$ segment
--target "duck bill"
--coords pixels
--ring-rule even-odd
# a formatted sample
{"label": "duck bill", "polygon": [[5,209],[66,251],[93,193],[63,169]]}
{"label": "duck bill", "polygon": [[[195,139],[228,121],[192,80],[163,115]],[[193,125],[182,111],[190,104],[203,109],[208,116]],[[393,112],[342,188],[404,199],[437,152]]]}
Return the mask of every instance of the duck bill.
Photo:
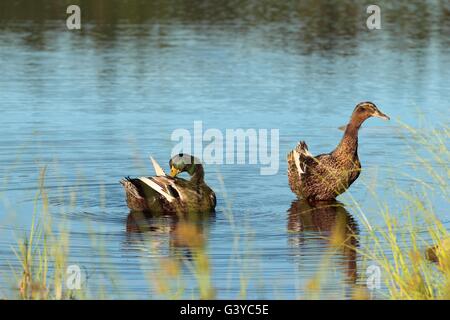
{"label": "duck bill", "polygon": [[374,115],[373,113],[373,116],[384,120],[390,120],[390,117],[378,110]]}
{"label": "duck bill", "polygon": [[170,174],[171,177],[176,177],[180,172],[181,171],[174,167],[171,167]]}

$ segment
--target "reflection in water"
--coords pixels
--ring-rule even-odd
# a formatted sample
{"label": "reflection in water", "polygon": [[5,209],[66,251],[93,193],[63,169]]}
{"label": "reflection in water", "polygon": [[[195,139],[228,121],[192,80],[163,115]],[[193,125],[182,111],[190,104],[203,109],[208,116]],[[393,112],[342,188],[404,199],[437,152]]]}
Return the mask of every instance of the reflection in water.
{"label": "reflection in water", "polygon": [[126,229],[128,237],[128,244],[135,246],[136,242],[143,244],[147,241],[151,243],[153,247],[158,247],[167,243],[169,246],[169,252],[170,256],[182,257],[192,259],[192,251],[198,249],[203,249],[206,243],[208,229],[210,224],[214,218],[214,214],[209,214],[187,215],[182,217],[172,216],[150,216],[140,212],[133,211],[128,214],[126,225]]}
{"label": "reflection in water", "polygon": [[[150,36],[162,39],[167,36],[169,24],[197,25],[196,31],[200,33],[209,32],[213,26],[225,26],[238,32],[252,34],[251,41],[255,41],[255,35],[261,35],[265,40],[259,44],[265,46],[271,44],[280,47],[290,46],[296,48],[305,54],[332,51],[347,55],[355,54],[355,49],[364,41],[372,41],[363,22],[367,19],[367,1],[328,1],[324,0],[284,1],[267,0],[263,2],[254,0],[230,0],[225,4],[221,1],[197,1],[163,0],[144,1],[136,0],[121,1],[100,0],[96,1],[78,1],[82,8],[82,28],[77,34],[82,36],[91,35],[96,47],[113,48],[115,43],[120,41],[120,33],[124,31],[124,23],[131,26],[142,25],[131,32],[136,37],[146,39]],[[413,39],[415,44],[426,44],[432,35],[432,25],[441,36],[447,34],[450,27],[448,21],[449,9],[445,2],[429,3],[419,0],[409,0],[407,4],[393,1],[383,3],[383,33],[392,36],[397,36],[397,31],[401,33],[402,41],[395,41],[395,46],[409,46],[407,39]],[[45,33],[50,29],[62,30],[60,22],[67,8],[67,3],[55,0],[15,1],[1,1],[0,6],[0,30],[33,31],[24,35],[24,44],[39,50],[51,48],[56,38]],[[436,40],[448,45],[448,37],[442,36]],[[268,32],[268,24],[273,32]]]}
{"label": "reflection in water", "polygon": [[[145,252],[149,259],[146,266],[151,268],[150,275],[151,282],[155,293],[167,298],[180,298],[179,294],[184,292],[186,282],[192,283],[187,287],[196,288],[201,299],[210,299],[215,298],[216,294],[212,284],[209,254],[206,250],[206,243],[209,225],[215,215],[207,214],[186,215],[181,217],[167,216],[147,216],[140,212],[132,212],[128,215],[126,224],[127,236],[127,247],[131,249],[137,249]],[[164,245],[168,245],[167,251],[149,248],[149,243],[151,247]]]}
{"label": "reflection in water", "polygon": [[[326,239],[326,244],[330,249],[334,248],[338,248],[344,259],[348,282],[355,283],[357,278],[356,248],[358,247],[358,242],[357,237],[359,233],[357,223],[346,209],[342,203],[338,202],[333,202],[321,203],[315,206],[310,205],[307,201],[301,200],[294,200],[289,210],[288,223],[288,231],[298,236],[290,242],[296,247],[302,249],[308,241],[312,241],[316,240],[320,241]],[[319,236],[306,236],[307,231],[314,234],[318,233]]]}

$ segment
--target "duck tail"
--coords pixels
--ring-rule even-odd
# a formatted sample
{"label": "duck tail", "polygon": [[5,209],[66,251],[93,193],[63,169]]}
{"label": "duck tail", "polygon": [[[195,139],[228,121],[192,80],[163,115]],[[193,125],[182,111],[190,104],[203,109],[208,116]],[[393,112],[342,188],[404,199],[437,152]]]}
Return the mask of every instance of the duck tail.
{"label": "duck tail", "polygon": [[299,154],[308,157],[313,157],[313,155],[309,152],[308,147],[305,141],[300,141],[297,145],[295,149]]}
{"label": "duck tail", "polygon": [[306,169],[306,165],[305,163],[306,159],[314,156],[309,152],[308,147],[305,141],[300,141],[297,145],[295,149],[290,152],[287,157],[288,165],[288,173],[290,177],[297,176],[297,177],[305,173]]}
{"label": "duck tail", "polygon": [[289,184],[291,189],[294,193],[299,194],[301,190],[301,177],[305,172],[305,166],[302,160],[305,154],[309,153],[305,142],[301,141],[296,147],[296,148],[290,151],[287,156],[288,168],[288,176]]}
{"label": "duck tail", "polygon": [[133,183],[131,178],[128,176],[129,177],[124,177],[123,179],[119,181],[121,183],[125,190],[127,194],[131,194],[130,195],[140,199],[141,198],[142,198],[137,188]]}

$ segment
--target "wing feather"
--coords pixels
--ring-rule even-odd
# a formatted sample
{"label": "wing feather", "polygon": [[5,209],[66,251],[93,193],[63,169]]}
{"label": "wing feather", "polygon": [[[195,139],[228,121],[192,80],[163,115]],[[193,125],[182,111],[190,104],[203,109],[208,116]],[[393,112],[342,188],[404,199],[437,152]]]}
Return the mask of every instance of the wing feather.
{"label": "wing feather", "polygon": [[164,185],[162,186],[154,181],[154,179],[150,179],[146,177],[137,178],[146,185],[160,194],[168,201],[171,202],[175,200],[175,197],[173,196],[163,188]]}
{"label": "wing feather", "polygon": [[308,151],[308,147],[304,141],[300,141],[296,147],[289,153],[287,157],[288,165],[288,174],[289,184],[293,192],[297,194],[301,193],[302,180],[303,176],[307,173],[308,168],[307,164],[310,163],[313,158],[312,154]]}
{"label": "wing feather", "polygon": [[154,168],[157,177],[158,176],[166,176],[166,173],[164,171],[154,158],[150,156],[150,159]]}

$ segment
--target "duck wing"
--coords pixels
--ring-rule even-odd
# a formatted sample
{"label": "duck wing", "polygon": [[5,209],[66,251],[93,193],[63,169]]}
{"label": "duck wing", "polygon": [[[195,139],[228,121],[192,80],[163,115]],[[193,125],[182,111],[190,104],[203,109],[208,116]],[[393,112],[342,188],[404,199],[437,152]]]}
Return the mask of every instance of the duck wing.
{"label": "duck wing", "polygon": [[301,190],[302,178],[306,174],[308,165],[314,163],[314,159],[312,155],[309,151],[306,142],[300,141],[296,147],[296,148],[289,152],[287,157],[288,167],[288,178],[291,189],[294,193],[300,194]]}
{"label": "duck wing", "polygon": [[215,194],[213,190],[204,182],[200,183],[194,182],[180,178],[174,178],[174,183],[173,187],[176,188],[178,193],[179,193],[180,199],[183,199],[182,204],[191,212],[208,212],[213,211],[217,203]]}
{"label": "duck wing", "polygon": [[150,159],[154,168],[156,176],[166,176],[166,173],[164,171],[154,158],[150,156]]}
{"label": "duck wing", "polygon": [[153,177],[141,177],[132,179],[126,178],[121,181],[122,185],[125,187],[126,191],[130,193],[137,198],[149,199],[156,198],[166,199],[165,200],[170,203],[182,197],[182,196],[179,192],[175,182],[173,178],[168,177],[164,176],[157,176]]}

